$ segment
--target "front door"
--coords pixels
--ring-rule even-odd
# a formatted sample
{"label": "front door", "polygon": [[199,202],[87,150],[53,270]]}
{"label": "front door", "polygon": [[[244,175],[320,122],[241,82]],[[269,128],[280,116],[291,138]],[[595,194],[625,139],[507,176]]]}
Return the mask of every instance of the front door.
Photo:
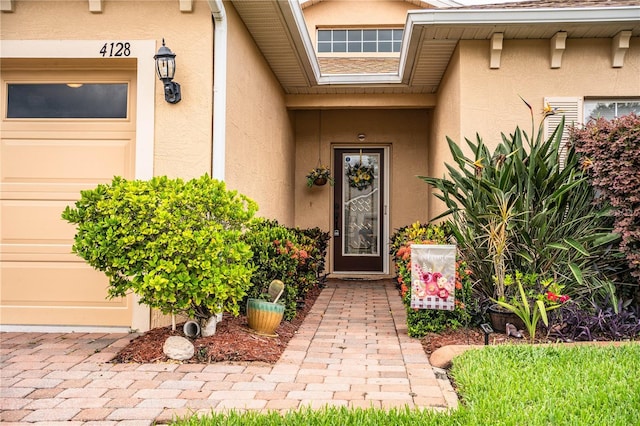
{"label": "front door", "polygon": [[333,242],[334,272],[347,272],[380,273],[384,272],[384,209],[384,189],[385,175],[384,148],[341,148],[334,150],[335,183],[334,188],[334,215]]}

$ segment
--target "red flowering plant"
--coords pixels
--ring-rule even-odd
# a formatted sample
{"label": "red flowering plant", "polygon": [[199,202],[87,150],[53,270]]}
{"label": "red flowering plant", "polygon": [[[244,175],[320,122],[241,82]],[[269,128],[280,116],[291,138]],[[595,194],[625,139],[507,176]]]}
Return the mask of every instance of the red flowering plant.
{"label": "red flowering plant", "polygon": [[[456,262],[455,286],[455,306],[454,311],[414,309],[410,307],[411,297],[411,244],[450,244],[451,233],[448,223],[438,224],[423,224],[416,222],[411,225],[400,228],[392,235],[390,253],[394,258],[397,286],[407,311],[408,334],[413,337],[422,337],[429,332],[439,332],[448,327],[456,328],[468,322],[471,316],[469,306],[476,303],[471,296],[471,271],[468,270],[465,262],[461,261]],[[439,288],[437,273],[433,273],[428,281],[433,283],[433,292],[445,290],[444,284]]]}
{"label": "red flowering plant", "polygon": [[256,267],[251,279],[252,286],[247,290],[247,297],[260,298],[268,291],[269,283],[275,279],[282,280],[286,286],[281,301],[285,306],[285,320],[290,320],[295,317],[298,305],[304,301],[309,290],[317,285],[323,269],[326,252],[326,246],[325,242],[328,238],[328,234],[319,230],[303,230],[285,227],[272,220],[260,219],[255,222],[245,237],[246,241],[250,244],[253,255],[251,262]]}
{"label": "red flowering plant", "polygon": [[524,274],[520,271],[516,271],[515,274],[510,274],[505,276],[505,286],[509,287],[515,284],[518,286],[518,295],[513,297],[507,302],[503,300],[497,300],[493,299],[496,303],[517,315],[524,323],[529,335],[532,344],[535,340],[536,332],[540,319],[547,327],[549,323],[547,313],[562,306],[562,304],[570,300],[570,296],[561,294],[563,286],[559,285],[556,281],[550,278],[543,278],[535,273],[530,273]]}

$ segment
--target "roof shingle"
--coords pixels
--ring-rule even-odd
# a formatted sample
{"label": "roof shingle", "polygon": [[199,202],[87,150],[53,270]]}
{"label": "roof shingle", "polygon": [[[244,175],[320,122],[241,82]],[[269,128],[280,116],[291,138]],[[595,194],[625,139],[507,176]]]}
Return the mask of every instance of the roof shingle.
{"label": "roof shingle", "polygon": [[490,4],[466,6],[455,9],[502,9],[525,8],[575,8],[598,7],[612,7],[635,6],[640,6],[640,1],[636,0],[531,0],[519,2],[509,3]]}

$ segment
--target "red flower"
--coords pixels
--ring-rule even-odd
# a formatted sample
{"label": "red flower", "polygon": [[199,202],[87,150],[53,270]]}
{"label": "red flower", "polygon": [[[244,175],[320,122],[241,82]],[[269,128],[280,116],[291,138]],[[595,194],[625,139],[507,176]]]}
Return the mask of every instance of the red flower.
{"label": "red flower", "polygon": [[404,298],[406,294],[408,291],[408,290],[407,286],[403,283],[402,282],[401,289],[401,293],[403,298]]}
{"label": "red flower", "polygon": [[558,295],[550,291],[547,291],[546,296],[548,300],[554,302],[558,301]]}
{"label": "red flower", "polygon": [[445,289],[443,288],[438,291],[438,297],[440,297],[442,299],[447,299],[449,296],[449,292]]}
{"label": "red flower", "polygon": [[568,301],[569,299],[570,301],[570,297],[567,295],[562,295],[561,297],[560,295],[559,301],[560,299],[560,303],[564,303]]}

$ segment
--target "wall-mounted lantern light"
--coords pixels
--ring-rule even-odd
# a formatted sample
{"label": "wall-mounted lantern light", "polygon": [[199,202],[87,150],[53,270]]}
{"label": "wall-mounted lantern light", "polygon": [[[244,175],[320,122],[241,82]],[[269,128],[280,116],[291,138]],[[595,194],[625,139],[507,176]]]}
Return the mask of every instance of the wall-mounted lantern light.
{"label": "wall-mounted lantern light", "polygon": [[175,61],[175,54],[170,49],[165,46],[165,42],[163,38],[162,45],[154,57],[156,64],[156,71],[159,79],[163,81],[164,85],[165,99],[168,103],[176,104],[181,100],[181,96],[180,85],[176,82],[172,81],[174,77],[176,68]]}

